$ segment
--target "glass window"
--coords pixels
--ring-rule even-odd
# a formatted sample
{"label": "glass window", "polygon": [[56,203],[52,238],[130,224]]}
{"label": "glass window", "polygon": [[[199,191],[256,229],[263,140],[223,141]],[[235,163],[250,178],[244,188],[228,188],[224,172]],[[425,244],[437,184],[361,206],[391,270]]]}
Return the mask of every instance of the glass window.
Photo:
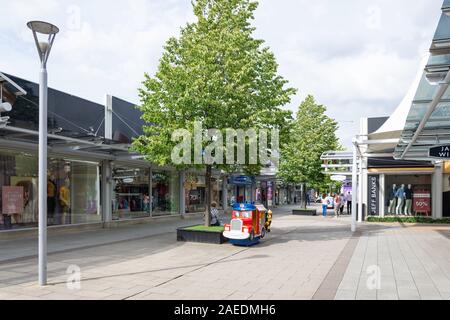
{"label": "glass window", "polygon": [[0,230],[21,228],[26,227],[33,227],[37,226],[38,220],[38,167],[37,158],[34,154],[23,152],[13,152],[2,150],[0,152],[0,199],[1,203],[0,208],[1,212],[0,217]]}
{"label": "glass window", "polygon": [[385,209],[386,215],[431,215],[432,211],[431,204],[431,175],[386,175],[385,180]]}
{"label": "glass window", "polygon": [[[102,222],[100,206],[100,168],[98,163],[92,162],[71,161],[70,166],[70,179],[65,181],[64,185],[68,194],[66,197],[70,198],[70,218],[65,217],[65,221],[72,224]],[[60,190],[60,199],[65,196]]]}
{"label": "glass window", "polygon": [[113,177],[114,181],[113,192],[113,203],[114,201],[113,219],[125,219],[145,217],[150,216],[149,174],[149,170],[141,168],[132,168],[124,166],[115,166],[113,169]]}
{"label": "glass window", "polygon": [[178,172],[174,171],[153,171],[152,180],[152,200],[153,212],[152,210],[154,216],[162,215],[179,214],[179,176]]}
{"label": "glass window", "polygon": [[[47,176],[47,209],[48,225],[77,224],[81,223],[100,222],[101,218],[99,191],[100,187],[99,170],[99,163],[53,158],[49,158]],[[38,161],[36,155],[32,153],[0,150],[0,230],[33,227],[37,227],[38,223]]]}
{"label": "glass window", "polygon": [[[192,173],[186,173],[184,187],[185,185],[185,198],[186,212],[189,213],[198,212],[202,212],[206,210],[206,203],[205,199],[206,197],[206,193],[205,176],[203,175]],[[214,199],[214,190],[211,198]],[[212,200],[217,202],[217,200]]]}

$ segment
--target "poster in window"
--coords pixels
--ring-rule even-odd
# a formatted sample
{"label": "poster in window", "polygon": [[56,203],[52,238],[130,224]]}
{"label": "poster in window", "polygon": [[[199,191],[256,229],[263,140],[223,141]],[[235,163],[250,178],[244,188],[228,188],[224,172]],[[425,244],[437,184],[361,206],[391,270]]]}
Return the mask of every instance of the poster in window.
{"label": "poster in window", "polygon": [[415,190],[414,194],[413,195],[413,208],[414,212],[419,213],[423,213],[430,214],[431,212],[431,192],[428,190]]}
{"label": "poster in window", "polygon": [[22,186],[17,186],[13,187],[9,186],[2,186],[2,213],[7,215],[18,214],[22,214],[24,210],[24,190]]}

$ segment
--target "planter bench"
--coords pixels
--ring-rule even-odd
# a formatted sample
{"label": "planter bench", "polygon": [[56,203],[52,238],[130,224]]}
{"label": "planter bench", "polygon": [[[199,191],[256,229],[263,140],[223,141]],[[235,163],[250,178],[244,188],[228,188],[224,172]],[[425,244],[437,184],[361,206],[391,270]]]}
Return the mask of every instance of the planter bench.
{"label": "planter bench", "polygon": [[317,211],[316,210],[308,209],[294,209],[292,212],[293,215],[308,216],[315,216],[317,215]]}
{"label": "planter bench", "polygon": [[201,230],[191,229],[197,226],[193,226],[191,227],[183,227],[177,229],[177,241],[186,242],[208,243],[211,244],[222,244],[228,242],[228,239],[223,236],[223,231],[209,230]]}

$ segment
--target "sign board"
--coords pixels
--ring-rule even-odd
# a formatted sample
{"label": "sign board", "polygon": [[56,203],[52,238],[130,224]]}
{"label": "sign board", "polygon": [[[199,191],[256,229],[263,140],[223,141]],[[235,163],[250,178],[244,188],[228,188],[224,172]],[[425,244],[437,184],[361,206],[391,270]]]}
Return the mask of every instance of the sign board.
{"label": "sign board", "polygon": [[346,176],[342,175],[334,175],[329,178],[333,181],[343,182],[347,180]]}
{"label": "sign board", "polygon": [[241,185],[252,185],[254,181],[252,177],[244,176],[234,176],[232,177],[231,177],[229,182],[230,184]]}
{"label": "sign board", "polygon": [[413,193],[413,208],[414,212],[424,212],[428,214],[431,213],[431,195],[429,191],[425,190]]}
{"label": "sign board", "polygon": [[379,213],[379,176],[377,175],[369,175],[368,178],[368,214],[371,215],[378,215]]}
{"label": "sign board", "polygon": [[445,145],[443,146],[433,147],[429,149],[429,157],[433,158],[442,159],[450,159],[450,145]]}
{"label": "sign board", "polygon": [[2,214],[8,215],[17,214],[22,214],[24,210],[24,190],[22,186],[16,187],[6,186],[2,186]]}

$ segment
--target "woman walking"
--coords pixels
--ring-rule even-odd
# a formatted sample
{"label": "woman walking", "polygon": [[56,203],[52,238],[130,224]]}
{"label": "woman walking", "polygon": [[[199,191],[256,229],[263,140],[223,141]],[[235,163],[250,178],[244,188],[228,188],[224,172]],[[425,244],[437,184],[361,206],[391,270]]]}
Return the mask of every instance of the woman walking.
{"label": "woman walking", "polygon": [[327,211],[328,203],[327,196],[328,195],[324,194],[322,196],[322,209],[323,217],[326,217],[327,215]]}
{"label": "woman walking", "polygon": [[334,204],[335,218],[338,218],[340,214],[341,204],[342,199],[341,199],[340,195],[336,193],[334,197]]}

